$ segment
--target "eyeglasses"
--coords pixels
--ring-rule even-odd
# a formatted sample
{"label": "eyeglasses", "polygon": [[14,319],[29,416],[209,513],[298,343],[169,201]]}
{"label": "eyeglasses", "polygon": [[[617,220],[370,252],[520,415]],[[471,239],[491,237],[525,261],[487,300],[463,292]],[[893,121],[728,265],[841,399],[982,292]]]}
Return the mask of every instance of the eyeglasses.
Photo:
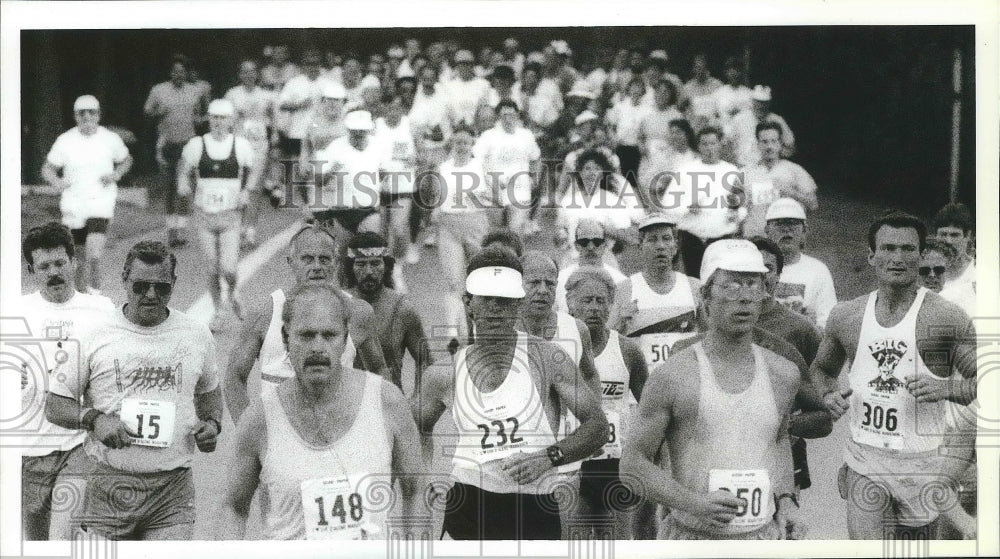
{"label": "eyeglasses", "polygon": [[599,248],[603,246],[606,240],[605,238],[578,238],[575,242],[579,247],[585,248],[592,244],[595,248]]}
{"label": "eyeglasses", "polygon": [[929,276],[933,270],[934,275],[939,277],[943,275],[946,270],[946,266],[937,266],[931,267],[919,267],[918,271],[921,276]]}
{"label": "eyeglasses", "polygon": [[752,302],[758,302],[764,299],[767,295],[764,283],[742,284],[733,282],[725,285],[717,285],[723,298],[728,301],[737,301],[743,299],[748,299]]}
{"label": "eyeglasses", "polygon": [[132,292],[137,295],[144,295],[148,293],[151,286],[158,297],[164,297],[168,295],[172,292],[172,284],[164,282],[155,282],[143,281],[134,281],[132,285]]}

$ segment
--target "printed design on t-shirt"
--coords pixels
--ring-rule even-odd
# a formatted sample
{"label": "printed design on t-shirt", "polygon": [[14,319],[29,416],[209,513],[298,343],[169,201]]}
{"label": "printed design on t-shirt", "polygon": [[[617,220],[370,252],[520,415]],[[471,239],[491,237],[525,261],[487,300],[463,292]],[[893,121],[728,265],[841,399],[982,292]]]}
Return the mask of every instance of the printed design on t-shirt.
{"label": "printed design on t-shirt", "polygon": [[119,391],[127,391],[132,394],[139,392],[162,391],[180,389],[182,385],[182,363],[178,361],[175,365],[149,366],[140,366],[124,372],[117,358],[114,362],[115,366],[116,381]]}
{"label": "printed design on t-shirt", "polygon": [[894,374],[896,368],[909,349],[905,341],[888,339],[868,345],[868,349],[878,365],[879,375],[867,383],[876,392],[895,394],[902,383]]}
{"label": "printed design on t-shirt", "polygon": [[602,395],[605,397],[619,397],[625,395],[625,383],[618,381],[601,381],[602,385]]}

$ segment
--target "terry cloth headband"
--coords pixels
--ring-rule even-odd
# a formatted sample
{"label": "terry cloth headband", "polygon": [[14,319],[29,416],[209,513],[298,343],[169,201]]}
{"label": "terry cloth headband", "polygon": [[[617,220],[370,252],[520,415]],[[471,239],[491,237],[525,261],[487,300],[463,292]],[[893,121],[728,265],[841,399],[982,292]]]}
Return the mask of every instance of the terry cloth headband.
{"label": "terry cloth headband", "polygon": [[466,290],[470,295],[489,296],[509,298],[523,298],[525,294],[522,284],[522,277],[521,273],[511,268],[499,266],[479,268],[473,271],[466,277]]}
{"label": "terry cloth headband", "polygon": [[389,256],[389,251],[388,247],[368,247],[364,248],[359,248],[355,249],[349,248],[347,250],[347,257],[354,259],[361,257],[361,258],[372,257],[384,257]]}

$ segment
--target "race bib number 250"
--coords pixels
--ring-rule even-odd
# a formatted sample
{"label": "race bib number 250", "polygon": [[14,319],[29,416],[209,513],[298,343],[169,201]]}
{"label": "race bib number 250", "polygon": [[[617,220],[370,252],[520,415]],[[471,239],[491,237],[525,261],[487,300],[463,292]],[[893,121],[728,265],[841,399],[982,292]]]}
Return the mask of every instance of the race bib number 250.
{"label": "race bib number 250", "polygon": [[720,490],[731,492],[736,497],[743,500],[744,504],[738,509],[736,516],[730,523],[735,526],[751,527],[762,526],[770,520],[770,504],[772,496],[768,470],[742,470],[712,469],[709,473],[709,492]]}

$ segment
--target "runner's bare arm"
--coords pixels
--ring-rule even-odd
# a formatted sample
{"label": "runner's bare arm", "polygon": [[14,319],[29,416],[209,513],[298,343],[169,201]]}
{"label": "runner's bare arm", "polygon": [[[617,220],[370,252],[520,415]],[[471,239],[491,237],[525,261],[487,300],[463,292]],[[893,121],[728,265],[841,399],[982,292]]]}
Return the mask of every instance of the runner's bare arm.
{"label": "runner's bare arm", "polygon": [[566,355],[558,355],[562,350],[557,345],[545,343],[539,345],[536,351],[541,352],[541,362],[543,366],[543,374],[551,391],[557,394],[560,402],[580,420],[580,427],[574,432],[556,443],[565,458],[565,462],[569,463],[586,458],[601,448],[608,438],[608,424],[606,415],[601,407],[599,393],[589,388],[589,384]]}
{"label": "runner's bare arm", "polygon": [[631,318],[630,309],[633,305],[631,290],[631,282],[626,279],[616,285],[616,290],[615,299],[610,310],[607,324],[610,328],[619,332],[626,335],[627,324],[626,320]]}
{"label": "runner's bare arm", "polygon": [[596,394],[601,394],[601,389],[600,378],[594,362],[594,357],[593,346],[588,327],[580,319],[575,319],[576,324],[581,341],[582,347],[581,357],[579,370],[583,378],[592,391]]}
{"label": "runner's bare arm", "polygon": [[800,410],[790,417],[788,430],[790,434],[803,438],[823,438],[832,432],[833,425],[832,418],[824,402],[822,394],[818,390],[811,377],[809,369],[801,368],[801,380],[795,398],[795,409]]}
{"label": "runner's bare arm", "polygon": [[[669,469],[661,468],[656,462],[657,455],[664,442],[665,434],[670,427],[673,415],[674,400],[677,389],[674,371],[681,360],[692,360],[687,353],[669,357],[667,363],[675,365],[663,373],[650,375],[639,404],[638,417],[634,419],[624,446],[620,465],[622,478],[633,481],[633,490],[653,502],[684,510],[691,510],[699,500],[699,495],[675,481]],[[688,370],[698,365],[692,363]]]}
{"label": "runner's bare arm", "polygon": [[114,169],[111,177],[115,183],[120,181],[125,174],[128,173],[132,166],[134,161],[131,155],[127,155],[123,160],[114,163]]}
{"label": "runner's bare arm", "polygon": [[414,387],[420,387],[424,370],[434,362],[422,324],[420,317],[408,301],[404,301],[401,315],[404,329],[404,346],[415,362],[414,379]]}
{"label": "runner's bare arm", "polygon": [[[192,192],[191,181],[193,174],[197,167],[192,164],[182,155],[177,164],[177,193],[183,196],[187,196]],[[198,142],[205,141],[196,136]],[[184,149],[187,151],[187,144]]]}
{"label": "runner's bare arm", "polygon": [[[974,324],[961,308],[939,297],[933,297],[929,293],[918,319],[918,350],[924,362],[934,375],[917,377],[909,376],[905,378],[907,387],[919,402],[932,402],[946,400],[967,406],[976,398],[978,381],[977,374],[977,343]],[[957,380],[951,378],[954,370],[958,371],[962,378]],[[933,319],[924,321],[925,314]]]}
{"label": "runner's bare arm", "polygon": [[349,330],[357,349],[357,353],[367,371],[374,373],[391,382],[392,375],[385,361],[378,336],[378,332],[372,308],[369,304],[359,299],[351,299],[352,305]]}
{"label": "runner's bare arm", "polygon": [[841,333],[845,330],[846,323],[851,317],[847,306],[850,302],[836,305],[830,314],[824,334],[815,359],[811,365],[809,374],[819,393],[823,395],[838,390],[838,379],[847,357],[847,353],[841,338]]}
{"label": "runner's bare arm", "polygon": [[638,345],[632,339],[621,337],[620,341],[622,353],[626,366],[629,372],[629,387],[636,400],[639,401],[649,375],[645,359]]}
{"label": "runner's bare arm", "polygon": [[382,397],[385,416],[391,425],[393,445],[392,454],[392,476],[394,481],[398,480],[402,496],[400,518],[404,525],[404,538],[411,536],[417,539],[424,537],[430,539],[430,533],[421,533],[423,525],[418,521],[425,518],[430,521],[430,512],[427,508],[427,500],[423,498],[427,489],[427,470],[419,447],[415,442],[419,440],[419,435],[407,401],[400,389],[387,380],[382,382]]}
{"label": "runner's bare arm", "polygon": [[45,161],[42,167],[41,172],[42,178],[50,185],[62,188],[67,188],[69,185],[68,181],[60,177],[60,169],[48,161]]}
{"label": "runner's bare arm", "polygon": [[227,472],[224,492],[215,533],[218,540],[240,540],[245,538],[247,521],[253,496],[258,487],[262,467],[259,459],[266,440],[266,426],[260,402],[254,402],[236,425],[236,440],[233,446],[233,455],[226,465]]}
{"label": "runner's bare arm", "polygon": [[453,372],[450,364],[436,364],[431,366],[426,370],[421,383],[410,398],[410,404],[412,415],[422,437],[429,437],[432,433],[435,426],[446,408],[446,401],[452,388]]}
{"label": "runner's bare arm", "polygon": [[253,367],[258,358],[264,339],[264,333],[269,323],[273,308],[273,301],[269,299],[266,308],[245,323],[230,353],[228,364],[223,381],[223,387],[227,407],[234,422],[238,421],[249,404],[249,400],[247,392],[248,378]]}

